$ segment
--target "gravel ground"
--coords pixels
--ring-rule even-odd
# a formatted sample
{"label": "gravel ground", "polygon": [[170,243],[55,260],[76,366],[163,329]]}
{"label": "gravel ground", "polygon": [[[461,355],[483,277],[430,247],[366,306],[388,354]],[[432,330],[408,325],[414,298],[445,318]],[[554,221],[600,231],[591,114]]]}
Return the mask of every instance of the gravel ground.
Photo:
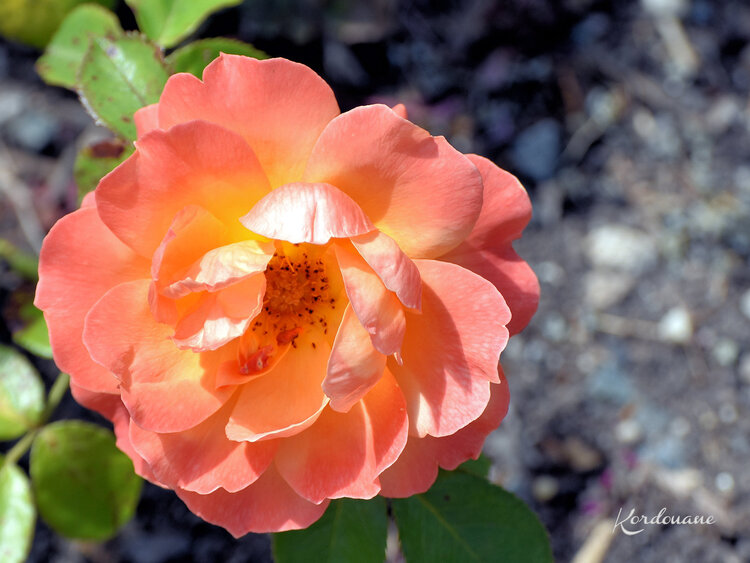
{"label": "gravel ground", "polygon": [[[542,288],[540,310],[528,328],[512,341],[502,358],[512,391],[511,412],[484,448],[494,463],[491,477],[529,502],[549,528],[557,560],[568,561],[585,545],[599,542],[601,560],[609,562],[750,562],[750,327],[750,6],[739,0],[650,0],[623,2],[596,0],[441,1],[439,12],[424,2],[387,1],[322,4],[309,1],[251,2],[218,15],[201,30],[204,35],[233,34],[271,53],[309,64],[331,82],[344,110],[360,103],[405,101],[412,118],[435,134],[444,134],[459,150],[484,154],[523,179],[535,206],[534,219],[516,248],[538,273]],[[73,96],[44,86],[33,72],[34,51],[0,42],[0,168],[11,172],[40,220],[23,232],[5,198],[0,209],[0,235],[26,245],[75,204],[75,190],[69,175],[76,145],[98,133]],[[55,537],[40,523],[30,561],[268,561],[270,554],[267,537],[250,535],[237,542],[223,531],[197,520],[171,493],[146,485],[137,516],[116,539],[99,546],[72,544]],[[619,511],[655,516],[663,506],[668,514],[713,516],[713,525],[647,525],[639,535],[611,531]],[[6,302],[19,280],[0,270],[0,299]],[[59,416],[93,419],[68,399]]]}

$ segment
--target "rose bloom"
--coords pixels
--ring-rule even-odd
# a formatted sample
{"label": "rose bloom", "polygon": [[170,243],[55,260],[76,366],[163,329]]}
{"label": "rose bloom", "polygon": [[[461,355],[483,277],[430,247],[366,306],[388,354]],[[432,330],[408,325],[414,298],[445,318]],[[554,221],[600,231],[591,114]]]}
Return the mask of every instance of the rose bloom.
{"label": "rose bloom", "polygon": [[79,209],[57,221],[42,246],[36,305],[44,311],[56,363],[70,375],[73,397],[113,421],[118,446],[132,458],[137,473],[154,483],[174,490],[193,512],[237,535],[307,527],[321,516],[332,498],[405,497],[429,489],[440,467],[450,469],[479,454],[484,440],[505,416],[509,397],[507,382],[497,363],[509,336],[525,327],[539,302],[537,278],[510,246],[530,219],[530,201],[517,179],[480,156],[466,156],[407,120],[402,106],[369,105],[341,114],[330,87],[308,67],[282,59],[262,60],[224,54],[205,69],[202,81],[187,73],[171,76],[158,102],[136,112],[136,152],[101,181]]}

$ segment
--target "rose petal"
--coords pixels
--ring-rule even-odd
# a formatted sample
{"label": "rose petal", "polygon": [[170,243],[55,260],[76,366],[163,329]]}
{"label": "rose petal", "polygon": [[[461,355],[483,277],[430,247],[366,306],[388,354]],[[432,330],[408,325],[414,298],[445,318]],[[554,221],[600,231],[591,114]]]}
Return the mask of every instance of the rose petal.
{"label": "rose petal", "polygon": [[265,195],[271,187],[254,153],[239,135],[216,125],[195,120],[166,130],[154,130],[136,143],[136,153],[102,179],[96,191],[97,206],[103,222],[125,243],[139,253],[150,258],[167,232],[176,213],[189,205],[200,206],[228,225],[236,224],[237,219]]}
{"label": "rose petal", "polygon": [[321,134],[312,152],[303,179],[312,182],[324,182],[335,186],[355,200],[378,228],[393,238],[401,249],[411,258],[431,258],[439,256],[456,246],[469,234],[479,215],[482,204],[482,182],[475,166],[463,155],[454,149],[442,138],[433,138],[427,132],[399,116],[385,105],[375,105],[355,108],[332,120]]}
{"label": "rose petal", "polygon": [[186,431],[175,433],[156,433],[144,430],[134,423],[130,423],[129,436],[134,448],[148,463],[159,480],[171,488],[180,488],[202,494],[211,493],[220,487],[229,492],[236,492],[255,482],[271,463],[277,447],[277,441],[267,441],[256,444],[232,441],[226,438],[224,428],[235,402],[231,401],[221,409],[201,423]]}
{"label": "rose petal", "polygon": [[141,108],[134,113],[134,120],[137,132],[137,138],[141,138],[152,130],[159,129],[158,110],[158,104],[151,104]]}
{"label": "rose petal", "polygon": [[354,313],[350,304],[346,309],[337,333],[328,363],[327,374],[322,384],[323,391],[331,400],[330,405],[335,411],[346,412],[366,394],[382,378],[387,358],[373,347],[370,336]]}
{"label": "rose petal", "polygon": [[281,441],[275,462],[280,473],[298,494],[313,502],[320,502],[327,498],[371,498],[379,492],[377,476],[395,461],[403,449],[408,435],[408,425],[404,398],[393,376],[386,372],[376,385],[348,413],[339,413],[327,408],[311,427],[296,436]]}
{"label": "rose petal", "polygon": [[327,501],[320,504],[310,503],[295,493],[291,487],[283,480],[274,467],[270,466],[257,481],[239,492],[233,493],[220,489],[205,495],[176,488],[176,493],[186,504],[190,510],[208,522],[224,527],[236,538],[250,532],[260,533],[277,532],[305,528],[322,516],[328,505]]}
{"label": "rose petal", "polygon": [[383,283],[361,256],[342,245],[335,245],[335,251],[347,294],[353,311],[364,328],[370,335],[374,347],[382,353],[388,355],[398,352],[401,347],[406,327],[403,308],[395,294],[387,290]]}
{"label": "rose petal", "polygon": [[178,349],[171,340],[172,328],[156,322],[150,312],[148,302],[149,280],[141,280],[118,285],[105,294],[92,308],[85,320],[83,340],[93,359],[111,371],[122,383],[122,399],[133,419],[143,428],[157,432],[171,432],[182,431],[197,425],[219,409],[232,393],[230,388],[215,389],[215,373],[222,356],[208,353],[198,354]]}
{"label": "rose petal", "polygon": [[320,386],[325,377],[330,348],[324,338],[313,330],[301,334],[296,340],[296,346],[281,359],[273,370],[244,384],[240,390],[238,400],[226,428],[227,437],[232,440],[253,442],[274,437],[283,437],[299,433],[315,421],[328,401]]}
{"label": "rose petal", "polygon": [[509,338],[505,325],[511,317],[502,297],[490,283],[469,271],[445,262],[418,260],[417,264],[423,281],[423,301],[422,314],[407,312],[407,328],[401,354],[403,366],[389,358],[388,365],[396,377],[406,397],[412,433],[422,437],[426,435],[443,436],[452,434],[475,419],[484,411],[489,399],[489,382],[498,382],[497,366],[500,353]]}
{"label": "rose petal", "polygon": [[325,244],[332,238],[344,238],[362,234],[372,231],[374,227],[367,217],[355,202],[343,192],[328,184],[292,183],[277,188],[256,204],[248,214],[241,219],[242,224],[252,231],[266,237],[290,242],[295,244],[304,242],[321,245]]}
{"label": "rose petal", "polygon": [[188,74],[176,74],[169,79],[161,96],[159,106],[160,125],[165,128],[197,119],[213,122],[242,135],[258,157],[273,188],[300,179],[313,145],[327,123],[340,112],[331,88],[318,75],[306,66],[283,59],[260,60],[223,54],[204,69],[203,82]]}
{"label": "rose petal", "polygon": [[479,418],[450,436],[439,438],[428,436],[422,438],[410,436],[405,449],[396,462],[380,475],[381,495],[393,498],[404,498],[427,491],[433,485],[438,473],[438,466],[451,471],[470,458],[477,459],[481,453],[482,447],[488,435],[497,428],[507,412],[509,396],[506,379],[501,375],[500,384],[491,384],[491,396],[487,407]]}
{"label": "rose petal", "polygon": [[82,341],[82,336],[85,316],[97,300],[112,287],[120,283],[148,276],[148,262],[137,255],[112,234],[101,221],[95,207],[88,207],[71,213],[58,221],[44,240],[41,252],[39,269],[40,277],[36,292],[35,305],[43,311],[50,331],[50,340],[55,360],[59,368],[70,375],[74,384],[92,391],[116,393],[118,382],[108,371],[92,361]]}

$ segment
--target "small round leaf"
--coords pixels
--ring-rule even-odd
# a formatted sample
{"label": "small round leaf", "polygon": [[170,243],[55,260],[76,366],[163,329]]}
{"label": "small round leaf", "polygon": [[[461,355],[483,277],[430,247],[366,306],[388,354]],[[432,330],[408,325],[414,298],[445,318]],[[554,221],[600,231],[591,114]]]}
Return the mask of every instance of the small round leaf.
{"label": "small round leaf", "polygon": [[19,437],[29,429],[37,424],[44,408],[44,386],[36,370],[22,354],[12,347],[0,345],[0,440],[7,440]]}
{"label": "small round leaf", "polygon": [[25,561],[30,549],[34,532],[35,512],[31,490],[28,479],[22,470],[12,464],[4,465],[0,459],[0,561],[7,563],[20,563]]}
{"label": "small round leaf", "polygon": [[95,425],[78,421],[60,421],[44,427],[37,436],[32,446],[30,464],[30,473],[40,515],[57,532],[69,538],[100,541],[110,538],[133,516],[138,500],[142,484],[141,479],[135,475],[131,460],[115,446],[114,435],[110,431]]}

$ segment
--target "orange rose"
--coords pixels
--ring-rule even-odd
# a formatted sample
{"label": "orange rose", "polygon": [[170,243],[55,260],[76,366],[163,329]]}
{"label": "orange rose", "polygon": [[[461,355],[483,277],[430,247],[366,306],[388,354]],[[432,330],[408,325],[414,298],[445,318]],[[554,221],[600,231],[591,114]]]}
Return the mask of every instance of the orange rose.
{"label": "orange rose", "polygon": [[537,306],[538,286],[533,272],[511,249],[531,215],[528,197],[516,179],[479,156],[465,156],[405,119],[403,109],[372,104],[341,114],[329,86],[309,68],[283,59],[263,60],[223,55],[205,69],[203,82],[188,74],[171,76],[158,104],[141,109],[135,116],[139,134],[135,154],[103,179],[79,210],[61,219],[51,230],[42,248],[36,304],[45,312],[56,362],[70,375],[75,399],[112,420],[120,448],[132,458],[137,472],[154,483],[173,489],[195,513],[235,534],[304,528],[321,516],[330,499],[342,497],[407,496],[430,488],[439,466],[449,469],[478,454],[486,435],[499,424],[507,409],[508,388],[497,361],[510,333],[523,329]]}

